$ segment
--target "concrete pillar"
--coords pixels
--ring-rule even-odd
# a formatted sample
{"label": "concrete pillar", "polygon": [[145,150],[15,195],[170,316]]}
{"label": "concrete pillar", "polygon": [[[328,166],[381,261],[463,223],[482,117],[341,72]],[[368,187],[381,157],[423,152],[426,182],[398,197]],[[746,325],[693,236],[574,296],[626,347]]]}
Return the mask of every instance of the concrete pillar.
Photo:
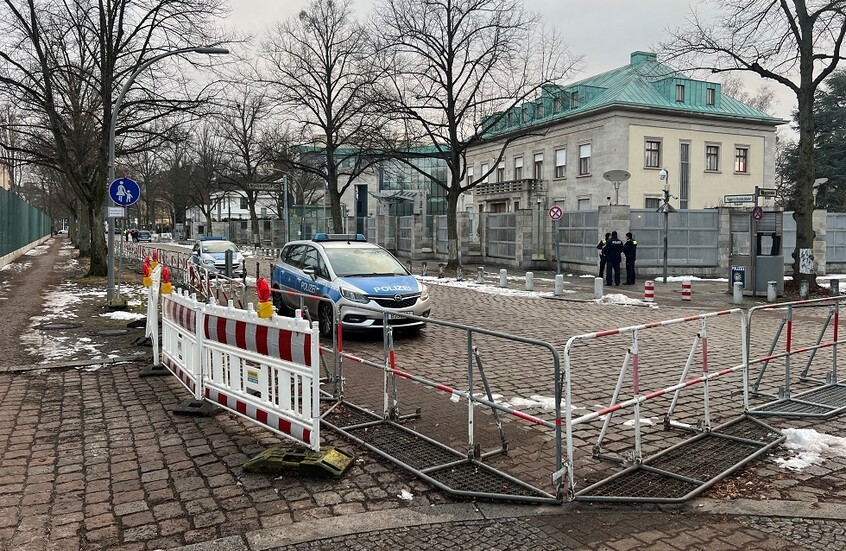
{"label": "concrete pillar", "polygon": [[525,277],[525,290],[529,291],[533,291],[534,286],[533,279],[533,272],[526,272]]}

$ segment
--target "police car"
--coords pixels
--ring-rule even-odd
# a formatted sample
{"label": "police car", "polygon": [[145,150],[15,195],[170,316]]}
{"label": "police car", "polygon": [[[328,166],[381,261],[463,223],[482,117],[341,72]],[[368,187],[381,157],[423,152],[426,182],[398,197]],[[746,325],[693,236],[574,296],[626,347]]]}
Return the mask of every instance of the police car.
{"label": "police car", "polygon": [[244,259],[242,255],[235,244],[221,237],[204,237],[196,242],[192,250],[191,257],[192,262],[202,265],[211,272],[224,274],[226,270],[226,251],[232,251],[232,277],[240,277],[243,275]]}
{"label": "police car", "polygon": [[[386,310],[390,324],[413,332],[420,331],[424,323],[401,316],[406,313],[428,318],[431,310],[428,288],[419,282],[391,253],[378,245],[367,242],[363,235],[317,233],[313,239],[289,242],[281,251],[272,271],[272,287],[307,295],[314,295],[331,299],[337,305],[343,329],[382,329]],[[317,312],[321,334],[328,337],[333,332],[333,311],[330,302],[282,293],[273,293],[273,299],[279,314],[289,314],[291,310],[300,307],[300,300],[312,312]],[[363,309],[359,306],[366,306],[372,309]]]}

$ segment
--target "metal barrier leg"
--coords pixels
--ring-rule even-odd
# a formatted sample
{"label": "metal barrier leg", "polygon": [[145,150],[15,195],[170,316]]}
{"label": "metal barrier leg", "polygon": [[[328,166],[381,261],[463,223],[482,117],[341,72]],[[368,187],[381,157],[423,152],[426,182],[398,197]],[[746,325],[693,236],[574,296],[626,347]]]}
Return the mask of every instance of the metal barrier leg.
{"label": "metal barrier leg", "polygon": [[[776,347],[781,334],[787,322],[787,318],[783,316],[779,327],[772,341],[766,356],[772,356]],[[759,387],[770,360],[767,360],[762,363],[757,377],[752,387],[752,393],[757,396],[759,394]],[[751,323],[750,323],[747,329],[751,329]],[[751,330],[749,333],[749,337],[751,340]]]}
{"label": "metal barrier leg", "polygon": [[[819,346],[821,343],[834,315],[834,306],[829,311],[827,318],[821,329],[816,341],[815,346]],[[810,351],[806,365],[799,377],[800,381],[813,380],[808,378],[807,375],[814,358],[818,349],[816,348]]]}
{"label": "metal barrier leg", "polygon": [[711,428],[711,424],[709,398],[709,393],[708,362],[709,361],[708,352],[707,318],[703,318],[702,323],[701,335],[702,343],[702,369],[704,378],[703,387],[704,417],[704,426],[703,428],[705,432],[710,432]]}
{"label": "metal barrier leg", "polygon": [[829,382],[831,384],[838,384],[837,363],[837,355],[839,335],[839,301],[835,305],[834,318],[833,341],[834,343],[832,347],[832,370]]}
{"label": "metal barrier leg", "polygon": [[791,361],[792,339],[793,306],[794,305],[789,305],[786,314],[787,321],[786,350],[787,354],[785,357],[785,382],[783,387],[779,391],[779,398],[790,398],[790,367]]}
{"label": "metal barrier leg", "polygon": [[[617,403],[631,358],[632,351],[630,347],[626,353],[620,373],[610,402],[609,407],[613,406]],[[611,420],[613,416],[613,412],[609,412],[604,419],[603,425],[596,443],[593,448],[593,457],[603,457],[601,453],[601,446],[610,425]],[[619,458],[605,457],[608,459],[617,459]]]}
{"label": "metal barrier leg", "polygon": [[[488,452],[480,456],[483,458],[502,453],[507,453],[508,449],[508,443],[498,411],[496,408],[491,407],[494,419],[499,431],[501,442],[501,449]],[[473,346],[473,351],[475,358],[477,367],[489,402],[494,402],[488,379],[485,374],[480,354],[477,347]]]}
{"label": "metal barrier leg", "polygon": [[[694,359],[698,347],[701,340],[701,333],[697,333],[697,335],[695,336],[684,367],[679,379],[678,384],[682,384],[686,380]],[[664,424],[665,428],[675,427],[678,428],[686,428],[679,424],[672,421],[672,417],[675,411],[681,393],[681,389],[677,389],[674,394],[664,420]]]}
{"label": "metal barrier leg", "polygon": [[476,446],[474,439],[474,410],[473,375],[473,344],[472,331],[467,330],[467,360],[468,408],[468,446],[467,448],[468,458],[479,458],[480,454],[480,450]]}
{"label": "metal barrier leg", "polygon": [[[636,400],[640,397],[639,380],[639,360],[638,347],[637,330],[632,330],[632,358],[633,380],[633,395]],[[630,461],[639,465],[642,461],[640,410],[640,400],[637,400],[634,405],[634,412],[635,418],[634,422],[635,432],[635,445],[634,454]]]}

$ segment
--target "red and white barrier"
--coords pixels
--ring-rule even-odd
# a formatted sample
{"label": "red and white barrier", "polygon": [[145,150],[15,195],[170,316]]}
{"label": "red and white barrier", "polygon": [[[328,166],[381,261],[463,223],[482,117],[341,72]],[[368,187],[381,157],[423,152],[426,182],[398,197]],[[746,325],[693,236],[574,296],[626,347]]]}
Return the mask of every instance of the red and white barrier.
{"label": "red and white barrier", "polygon": [[320,448],[319,381],[319,334],[317,325],[302,319],[300,312],[293,318],[274,315],[270,318],[259,318],[251,303],[246,311],[234,308],[231,300],[228,306],[201,303],[182,290],[163,297],[163,363],[198,400],[207,400],[234,413],[259,423],[282,435],[306,445],[317,452]]}
{"label": "red and white barrier", "polygon": [[646,280],[644,286],[644,302],[654,302],[654,281],[650,280]]}
{"label": "red and white barrier", "polygon": [[681,297],[683,301],[691,301],[692,297],[692,288],[691,281],[688,279],[682,281],[682,290]]}

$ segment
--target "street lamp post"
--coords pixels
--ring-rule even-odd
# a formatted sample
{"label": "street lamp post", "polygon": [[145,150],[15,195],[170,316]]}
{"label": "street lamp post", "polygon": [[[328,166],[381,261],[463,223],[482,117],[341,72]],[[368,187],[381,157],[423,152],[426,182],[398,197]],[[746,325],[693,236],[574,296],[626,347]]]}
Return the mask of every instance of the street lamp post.
{"label": "street lamp post", "polygon": [[[112,111],[109,132],[108,177],[107,186],[115,180],[115,138],[117,119],[118,114],[125,95],[139,74],[156,62],[164,58],[185,53],[218,54],[229,54],[229,49],[213,47],[190,47],[170,51],[154,56],[140,65],[135,70],[129,77],[121,89],[116,100]],[[114,218],[108,216],[107,285],[107,299],[110,306],[114,298]]]}
{"label": "street lamp post", "polygon": [[664,182],[663,191],[663,203],[662,208],[664,215],[663,255],[663,280],[665,284],[668,282],[668,222],[670,209],[669,200],[670,196],[669,173],[664,167],[659,173],[659,178]]}

